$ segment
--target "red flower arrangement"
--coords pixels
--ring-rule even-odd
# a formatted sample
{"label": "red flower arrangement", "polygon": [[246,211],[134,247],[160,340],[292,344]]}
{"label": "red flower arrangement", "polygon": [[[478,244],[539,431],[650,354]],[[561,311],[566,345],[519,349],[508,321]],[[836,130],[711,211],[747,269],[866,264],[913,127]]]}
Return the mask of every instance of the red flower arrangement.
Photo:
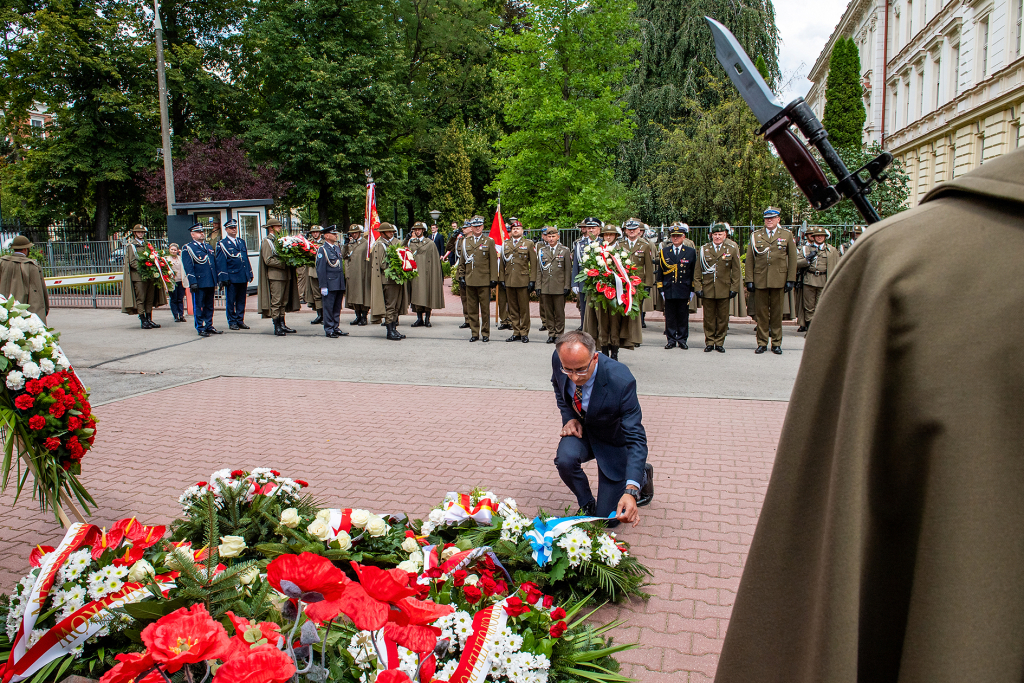
{"label": "red flower arrangement", "polygon": [[54,456],[62,469],[76,475],[81,473],[81,460],[94,443],[96,418],[92,413],[87,391],[71,368],[25,382],[24,392],[14,397],[14,406],[27,421],[29,430],[23,435],[34,442],[29,447],[40,445]]}
{"label": "red flower arrangement", "polygon": [[587,300],[614,313],[619,313],[634,318],[639,315],[641,302],[647,297],[646,288],[640,286],[640,278],[634,274],[639,268],[632,262],[628,253],[616,244],[599,244],[586,246],[580,274],[576,278],[587,294]]}

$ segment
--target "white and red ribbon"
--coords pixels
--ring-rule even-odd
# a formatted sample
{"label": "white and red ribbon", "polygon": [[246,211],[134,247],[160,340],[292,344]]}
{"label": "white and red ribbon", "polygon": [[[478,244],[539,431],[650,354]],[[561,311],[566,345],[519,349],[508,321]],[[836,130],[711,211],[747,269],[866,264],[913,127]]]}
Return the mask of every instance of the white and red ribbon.
{"label": "white and red ribbon", "polygon": [[398,248],[397,253],[402,263],[402,270],[407,272],[415,270],[417,266],[416,262],[411,251],[405,248]]}
{"label": "white and red ribbon", "polygon": [[444,515],[440,524],[449,525],[456,524],[471,519],[482,525],[487,526],[491,524],[492,516],[498,510],[498,503],[488,498],[481,499],[474,507],[468,494],[456,494],[450,491],[447,498],[455,498],[447,503],[444,509]]}

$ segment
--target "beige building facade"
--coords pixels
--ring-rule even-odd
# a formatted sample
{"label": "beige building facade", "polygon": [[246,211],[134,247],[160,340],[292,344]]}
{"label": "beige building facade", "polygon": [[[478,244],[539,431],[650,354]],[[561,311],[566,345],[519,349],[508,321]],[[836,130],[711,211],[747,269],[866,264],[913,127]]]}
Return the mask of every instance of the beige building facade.
{"label": "beige building facade", "polygon": [[878,143],[903,162],[911,179],[910,206],[914,206],[935,184],[958,177],[988,160],[1014,150],[1024,142],[1020,128],[1024,118],[1024,0],[852,0],[808,77],[814,83],[806,98],[819,117],[823,115],[829,56],[838,36],[853,38],[860,50],[867,119],[863,137],[865,144]]}

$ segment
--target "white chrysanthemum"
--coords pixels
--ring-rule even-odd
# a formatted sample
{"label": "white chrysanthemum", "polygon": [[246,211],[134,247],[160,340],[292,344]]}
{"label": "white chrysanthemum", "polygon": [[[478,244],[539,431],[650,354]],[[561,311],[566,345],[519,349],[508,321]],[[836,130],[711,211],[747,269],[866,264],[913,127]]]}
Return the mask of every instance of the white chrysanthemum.
{"label": "white chrysanthemum", "polygon": [[361,666],[369,663],[371,658],[375,657],[375,652],[372,640],[372,634],[368,631],[360,631],[351,638],[347,650],[354,660],[356,665]]}
{"label": "white chrysanthemum", "polygon": [[40,335],[36,335],[29,338],[29,342],[31,346],[32,351],[37,352],[41,352],[45,347],[47,343],[47,339]]}
{"label": "white chrysanthemum", "polygon": [[498,505],[498,514],[504,517],[507,517],[517,513],[517,504],[515,500],[511,498],[506,498]]}
{"label": "white chrysanthemum", "polygon": [[9,328],[4,325],[0,325],[0,341],[4,341],[7,340],[9,332]]}
{"label": "white chrysanthemum", "polygon": [[90,550],[86,549],[82,549],[71,553],[68,558],[59,570],[59,579],[62,583],[76,581],[81,574],[89,567],[92,561]]}
{"label": "white chrysanthemum", "polygon": [[27,329],[31,334],[36,335],[45,330],[46,326],[38,316],[37,314],[31,313],[27,320]]}
{"label": "white chrysanthemum", "polygon": [[55,364],[51,360],[43,358],[45,359],[40,360],[39,365],[41,372],[45,375],[52,374],[55,370]]}
{"label": "white chrysanthemum", "polygon": [[22,367],[22,372],[24,376],[30,379],[38,379],[41,373],[41,367],[34,362],[28,360]]}
{"label": "white chrysanthemum", "polygon": [[27,646],[30,648],[38,642],[41,637],[47,633],[49,629],[42,628],[44,629],[34,629],[30,634],[28,640]]}
{"label": "white chrysanthemum", "polygon": [[25,383],[24,376],[22,372],[15,370],[8,373],[5,384],[9,389],[17,391],[23,388]]}
{"label": "white chrysanthemum", "polygon": [[22,350],[20,346],[13,341],[7,341],[0,349],[4,356],[13,360],[19,357]]}
{"label": "white chrysanthemum", "polygon": [[443,667],[441,667],[437,675],[440,680],[449,680],[454,674],[459,664],[459,659],[453,659],[446,662]]}
{"label": "white chrysanthemum", "polygon": [[[0,321],[7,321],[8,317],[8,312],[7,308],[0,306]],[[0,294],[0,303],[6,303],[7,299]]]}
{"label": "white chrysanthemum", "polygon": [[592,554],[591,538],[582,530],[575,526],[572,530],[565,534],[558,540],[557,545],[565,550],[571,567],[575,567],[584,561],[589,561]]}
{"label": "white chrysanthemum", "polygon": [[624,553],[618,548],[613,538],[606,534],[602,534],[597,538],[598,544],[597,555],[600,560],[611,567],[617,566],[621,561]]}

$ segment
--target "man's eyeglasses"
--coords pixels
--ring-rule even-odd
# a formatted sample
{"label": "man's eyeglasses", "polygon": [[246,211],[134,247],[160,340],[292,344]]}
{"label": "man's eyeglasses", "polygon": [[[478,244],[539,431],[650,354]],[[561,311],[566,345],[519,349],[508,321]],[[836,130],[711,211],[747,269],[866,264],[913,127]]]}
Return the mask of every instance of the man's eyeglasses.
{"label": "man's eyeglasses", "polygon": [[566,375],[571,377],[576,376],[582,376],[588,373],[593,363],[597,356],[595,355],[588,364],[587,366],[581,369],[567,369],[563,367],[561,370]]}

